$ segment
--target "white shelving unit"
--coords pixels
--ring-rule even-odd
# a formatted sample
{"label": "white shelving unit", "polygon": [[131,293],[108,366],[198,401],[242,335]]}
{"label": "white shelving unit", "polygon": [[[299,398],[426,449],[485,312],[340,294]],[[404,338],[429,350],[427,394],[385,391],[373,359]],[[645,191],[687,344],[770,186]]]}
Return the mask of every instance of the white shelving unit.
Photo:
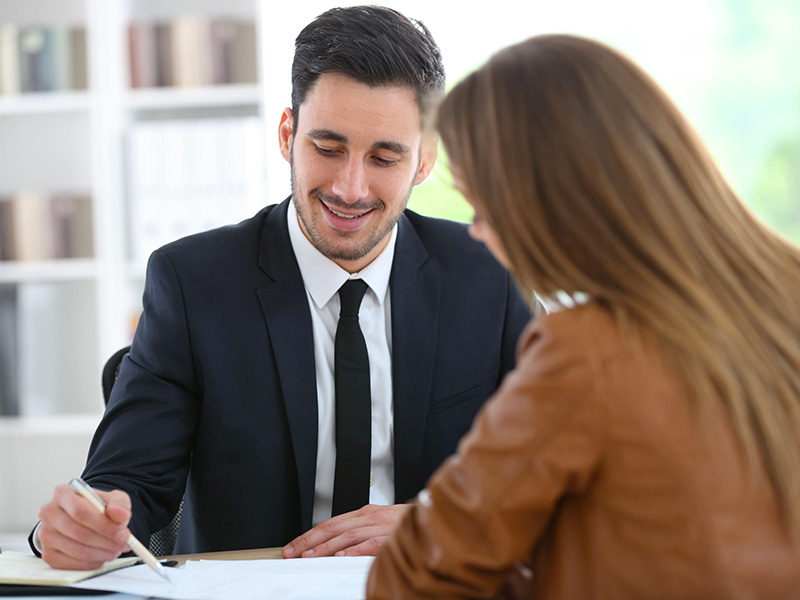
{"label": "white shelving unit", "polygon": [[66,92],[28,94],[13,96],[0,96],[0,117],[19,115],[52,114],[82,112],[88,112],[90,108],[90,98],[88,93],[81,91],[70,91]]}
{"label": "white shelving unit", "polygon": [[[69,191],[90,194],[93,202],[94,258],[35,261],[0,261],[0,303],[13,298],[17,320],[13,331],[0,330],[0,341],[15,337],[19,416],[0,416],[0,531],[23,532],[36,520],[36,509],[49,498],[53,486],[81,471],[92,433],[103,411],[100,375],[105,360],[119,348],[130,343],[134,321],[140,306],[145,264],[132,259],[129,153],[130,134],[143,122],[261,117],[264,94],[260,84],[246,84],[188,88],[129,89],[127,25],[134,20],[168,21],[184,15],[242,18],[255,21],[259,32],[261,9],[258,0],[0,0],[0,24],[86,27],[89,90],[0,96],[0,195],[10,195],[20,190]],[[0,328],[5,323],[0,305]]]}
{"label": "white shelving unit", "polygon": [[60,259],[56,260],[21,262],[0,262],[0,284],[12,285],[32,283],[53,283],[69,281],[92,281],[96,279],[98,274],[98,263],[93,259]]}
{"label": "white shelving unit", "polygon": [[174,89],[158,88],[132,91],[127,94],[124,100],[126,108],[131,111],[164,110],[179,110],[197,108],[227,108],[239,106],[249,108],[257,107],[260,100],[260,91],[257,85],[232,84],[230,85],[213,87]]}

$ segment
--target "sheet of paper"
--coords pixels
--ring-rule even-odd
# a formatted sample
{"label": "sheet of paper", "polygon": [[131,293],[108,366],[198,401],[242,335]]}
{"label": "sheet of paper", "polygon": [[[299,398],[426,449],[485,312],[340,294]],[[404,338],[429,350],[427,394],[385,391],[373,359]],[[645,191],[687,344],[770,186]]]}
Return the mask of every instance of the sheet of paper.
{"label": "sheet of paper", "polygon": [[137,557],[123,558],[105,563],[101,568],[91,571],[62,570],[54,569],[48,565],[41,559],[29,554],[14,552],[2,552],[0,556],[0,583],[11,584],[46,585],[64,585],[82,580],[112,570],[133,564],[139,560]]}
{"label": "sheet of paper", "polygon": [[361,600],[365,597],[366,581],[373,557],[327,557],[308,559],[222,561],[204,560],[187,562],[183,567],[167,569],[171,583],[165,582],[143,564],[70,585],[83,589],[97,589],[179,600],[212,600],[280,598],[287,600]]}

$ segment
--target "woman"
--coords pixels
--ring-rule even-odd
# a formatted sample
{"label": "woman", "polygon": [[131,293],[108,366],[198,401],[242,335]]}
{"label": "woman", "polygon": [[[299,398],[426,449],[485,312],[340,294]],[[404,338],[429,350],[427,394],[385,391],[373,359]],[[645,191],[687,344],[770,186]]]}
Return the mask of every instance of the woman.
{"label": "woman", "polygon": [[525,560],[531,594],[541,598],[799,598],[800,588],[800,252],[756,220],[735,196],[698,138],[668,98],[643,71],[609,47],[578,37],[548,34],[505,49],[455,87],[440,107],[438,128],[449,155],[456,185],[476,210],[471,232],[511,269],[520,286],[561,304],[561,311],[533,320],[519,343],[517,366],[482,412],[454,458],[441,468],[375,561],[368,585],[368,598],[414,598],[489,597],[502,591],[516,565]]}

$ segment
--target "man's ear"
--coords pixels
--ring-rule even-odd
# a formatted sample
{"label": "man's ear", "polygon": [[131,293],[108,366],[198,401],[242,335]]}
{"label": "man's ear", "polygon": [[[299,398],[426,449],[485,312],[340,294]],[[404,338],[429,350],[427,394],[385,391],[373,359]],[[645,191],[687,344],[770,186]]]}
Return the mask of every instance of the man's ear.
{"label": "man's ear", "polygon": [[280,119],[279,130],[279,139],[280,151],[282,155],[287,162],[291,162],[291,151],[293,139],[294,117],[292,109],[287,107],[283,112]]}
{"label": "man's ear", "polygon": [[432,171],[435,165],[438,155],[438,146],[439,140],[438,135],[432,132],[427,132],[423,134],[423,139],[421,145],[421,152],[419,168],[414,181],[415,186],[425,181]]}

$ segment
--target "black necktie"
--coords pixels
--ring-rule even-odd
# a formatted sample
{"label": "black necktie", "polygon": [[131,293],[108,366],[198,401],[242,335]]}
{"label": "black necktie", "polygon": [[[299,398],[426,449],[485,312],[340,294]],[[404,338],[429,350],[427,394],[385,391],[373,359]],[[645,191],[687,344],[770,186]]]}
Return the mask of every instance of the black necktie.
{"label": "black necktie", "polygon": [[368,285],[361,278],[346,281],[339,291],[341,310],[335,338],[335,394],[336,398],[335,423],[336,460],[332,512],[333,516],[361,508],[369,502],[369,491],[371,456],[371,403],[369,365],[367,348],[358,320],[359,307]]}

